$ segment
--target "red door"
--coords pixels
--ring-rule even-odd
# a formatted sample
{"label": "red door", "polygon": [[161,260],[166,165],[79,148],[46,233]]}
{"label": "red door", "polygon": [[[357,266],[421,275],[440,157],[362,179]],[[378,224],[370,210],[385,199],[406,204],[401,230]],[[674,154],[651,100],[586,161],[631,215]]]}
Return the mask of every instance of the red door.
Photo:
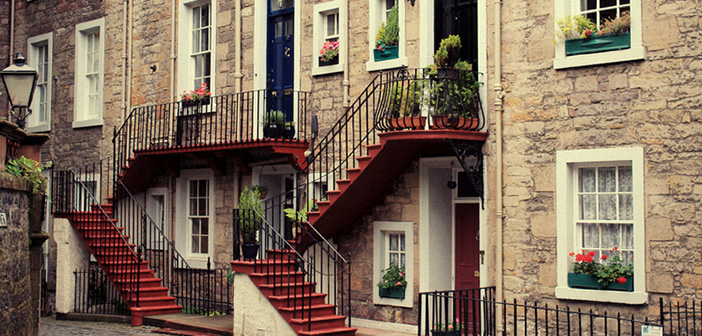
{"label": "red door", "polygon": [[[463,290],[476,289],[480,287],[479,271],[480,267],[479,260],[479,204],[455,204],[455,211],[455,287],[457,291]],[[454,303],[456,323],[461,323],[463,331],[461,335],[480,335],[480,306],[477,300],[480,295],[480,290],[474,291],[467,291],[457,292],[458,299]]]}
{"label": "red door", "polygon": [[455,269],[455,290],[479,288],[480,284],[479,277],[479,204],[455,204],[455,211],[455,258],[456,262]]}

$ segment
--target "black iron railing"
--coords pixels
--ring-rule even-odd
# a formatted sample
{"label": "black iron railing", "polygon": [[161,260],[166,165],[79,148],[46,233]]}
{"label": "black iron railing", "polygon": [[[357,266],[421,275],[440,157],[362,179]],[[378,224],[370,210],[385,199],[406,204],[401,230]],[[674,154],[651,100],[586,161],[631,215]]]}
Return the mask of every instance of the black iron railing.
{"label": "black iron railing", "polygon": [[119,315],[130,316],[131,312],[127,304],[126,304],[105,273],[98,265],[91,263],[88,268],[74,271],[75,280],[74,293],[74,312],[88,314],[113,315]]}
{"label": "black iron railing", "polygon": [[[658,328],[665,324],[646,317],[639,319],[619,313],[597,313],[592,310],[572,309],[568,305],[550,307],[546,304],[498,301],[494,297],[495,291],[494,287],[469,290],[442,291],[419,293],[419,322],[418,335],[446,336],[473,335],[497,335],[496,315],[501,313],[504,335],[584,335],[641,335],[642,327],[651,328]],[[690,314],[677,314],[674,308],[661,310],[661,319],[670,324],[669,330],[689,326]],[[696,333],[672,333],[664,332],[665,335],[693,335]],[[673,322],[677,318],[681,319]]]}
{"label": "black iron railing", "polygon": [[[298,213],[300,224],[294,223],[282,216],[282,208],[267,208],[263,211],[268,215],[265,219],[262,213],[252,210],[234,209],[234,240],[233,260],[253,261],[254,273],[262,273],[274,296],[282,296],[288,307],[292,308],[292,318],[307,320],[307,331],[311,330],[313,303],[313,293],[326,293],[325,302],[335,306],[336,314],[347,317],[347,325],[351,326],[350,295],[350,280],[351,274],[350,261],[339,254],[337,250],[307,222],[302,220],[303,216]],[[239,233],[242,227],[257,228],[254,235],[260,246],[255,248],[253,256],[243,256],[242,251],[248,247],[242,245]],[[297,283],[305,283],[301,286],[290,286]],[[279,214],[272,216],[274,212]]]}
{"label": "black iron railing", "polygon": [[662,297],[659,299],[660,309],[660,319],[663,326],[663,335],[698,335],[702,334],[702,302],[693,300],[689,302],[681,302],[674,304],[671,302],[665,303]]}
{"label": "black iron railing", "polygon": [[137,152],[147,150],[194,147],[221,144],[227,144],[260,140],[266,138],[279,139],[283,141],[306,141],[310,93],[290,90],[256,90],[236,94],[213,96],[198,102],[177,102],[133,108],[123,124],[115,132],[114,139],[117,168],[127,167],[127,160],[134,157]]}
{"label": "black iron railing", "polygon": [[208,257],[207,268],[203,269],[186,268],[173,270],[173,276],[176,280],[171,282],[171,293],[176,299],[176,303],[183,306],[183,312],[189,314],[212,316],[230,314],[232,313],[232,294],[228,276],[231,271],[223,268],[212,268]]}

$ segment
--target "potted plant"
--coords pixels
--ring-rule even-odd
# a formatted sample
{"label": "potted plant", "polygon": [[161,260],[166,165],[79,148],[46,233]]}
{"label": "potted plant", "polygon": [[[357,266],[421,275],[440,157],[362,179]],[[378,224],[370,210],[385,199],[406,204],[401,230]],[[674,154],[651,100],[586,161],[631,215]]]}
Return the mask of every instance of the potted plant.
{"label": "potted plant", "polygon": [[319,66],[325,66],[338,64],[339,60],[339,42],[335,41],[325,41],[320,51],[319,62]]}
{"label": "potted plant", "polygon": [[268,190],[267,186],[256,185],[258,186],[252,186],[252,190],[258,192],[259,194],[259,199],[265,199],[265,198],[267,195]]}
{"label": "potted plant", "polygon": [[474,77],[471,64],[458,58],[462,45],[459,35],[451,35],[441,41],[439,49],[435,52],[434,63],[426,68],[427,75],[433,80],[429,92],[429,102],[432,109],[432,128],[471,129],[477,128],[479,121],[474,112],[479,109],[479,90],[480,84]]}
{"label": "potted plant", "polygon": [[379,296],[381,297],[399,299],[401,300],[405,298],[405,291],[407,284],[404,267],[400,267],[392,263],[388,268],[382,271],[384,273],[381,280],[377,285],[379,288]]}
{"label": "potted plant", "polygon": [[423,129],[426,123],[426,117],[420,116],[420,105],[422,101],[423,87],[419,81],[414,80],[408,85],[404,87],[403,82],[398,82],[394,84],[395,86],[390,101],[390,115],[389,122],[391,128],[396,130],[407,129]]}
{"label": "potted plant", "polygon": [[445,324],[441,323],[437,323],[433,325],[431,330],[432,336],[460,336],[461,332],[464,328],[463,324],[456,318],[456,321]]}
{"label": "potted plant", "polygon": [[257,234],[261,227],[261,217],[255,212],[262,213],[263,211],[262,205],[260,201],[260,195],[258,190],[246,188],[240,194],[238,209],[239,213],[239,228],[242,245],[242,252],[244,259],[254,259],[258,253],[259,245],[257,238]]}
{"label": "potted plant", "polygon": [[395,4],[390,11],[387,18],[387,21],[382,23],[376,35],[374,54],[374,58],[375,62],[398,58],[399,26],[399,10],[397,4]]}
{"label": "potted plant", "polygon": [[270,110],[265,113],[264,119],[264,125],[263,132],[265,138],[280,138],[284,137],[285,115],[282,111],[278,110]]}
{"label": "potted plant", "polygon": [[181,95],[181,102],[183,107],[188,107],[202,105],[209,105],[210,101],[211,94],[207,88],[207,83],[203,82],[199,88],[195,90],[184,91]]}
{"label": "potted plant", "polygon": [[574,252],[570,253],[570,257],[574,257],[574,261],[572,265],[572,271],[568,275],[568,285],[572,288],[601,289],[627,291],[633,291],[633,265],[624,263],[620,256],[620,253],[616,247],[610,253],[611,257],[603,253],[596,261],[596,251],[585,251],[577,254]]}
{"label": "potted plant", "polygon": [[298,212],[293,208],[288,208],[284,209],[285,215],[291,222],[296,223],[302,223],[307,222],[307,211],[318,211],[318,205],[314,199],[306,203],[304,207]]}
{"label": "potted plant", "polygon": [[618,17],[604,20],[598,29],[596,24],[581,15],[571,16],[557,20],[558,31],[557,32],[557,39],[564,39],[566,55],[568,56],[600,52],[626,49],[630,48],[630,15],[627,10]]}

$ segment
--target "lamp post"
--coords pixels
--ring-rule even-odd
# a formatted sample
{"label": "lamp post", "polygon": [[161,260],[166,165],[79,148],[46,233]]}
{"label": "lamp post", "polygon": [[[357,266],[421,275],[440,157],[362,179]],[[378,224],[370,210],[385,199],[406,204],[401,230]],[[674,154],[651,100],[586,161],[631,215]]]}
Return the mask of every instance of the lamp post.
{"label": "lamp post", "polygon": [[11,115],[14,116],[17,124],[20,128],[24,128],[25,124],[25,119],[32,113],[30,108],[37,81],[38,74],[37,71],[26,64],[26,60],[19,51],[13,59],[13,64],[1,71],[0,74],[12,108]]}

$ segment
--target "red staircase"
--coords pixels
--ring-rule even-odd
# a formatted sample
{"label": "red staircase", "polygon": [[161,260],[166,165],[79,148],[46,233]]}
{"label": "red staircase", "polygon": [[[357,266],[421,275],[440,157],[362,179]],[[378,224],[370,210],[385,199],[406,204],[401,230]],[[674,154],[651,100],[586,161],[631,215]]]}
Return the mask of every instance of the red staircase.
{"label": "red staircase", "polygon": [[168,295],[169,289],[161,285],[162,280],[154,276],[154,271],[150,269],[148,261],[140,261],[135,252],[135,245],[128,243],[129,237],[122,234],[123,228],[117,226],[118,221],[113,216],[111,200],[109,204],[93,205],[91,211],[56,213],[55,217],[68,219],[121,296],[126,304],[130,307],[133,326],[141,325],[143,316],[177,313],[182,312],[182,306],[176,305],[174,297]]}
{"label": "red staircase", "polygon": [[290,256],[296,253],[292,250],[267,250],[268,258],[263,260],[247,261],[232,261],[232,271],[246,273],[261,292],[270,302],[298,335],[313,335],[354,336],[357,329],[345,326],[346,316],[335,315],[337,306],[325,303],[326,294],[315,292],[315,283],[305,282],[305,273],[298,270],[294,261]]}

